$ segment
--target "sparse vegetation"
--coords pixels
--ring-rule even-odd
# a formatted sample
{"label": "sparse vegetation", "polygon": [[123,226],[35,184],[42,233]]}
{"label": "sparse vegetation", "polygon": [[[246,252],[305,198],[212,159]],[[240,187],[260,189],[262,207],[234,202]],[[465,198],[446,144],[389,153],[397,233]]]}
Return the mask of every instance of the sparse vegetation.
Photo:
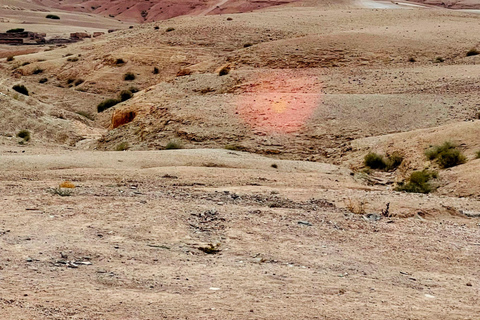
{"label": "sparse vegetation", "polygon": [[68,60],[66,61],[71,62],[76,62],[80,59],[77,57],[70,57],[66,59]]}
{"label": "sparse vegetation", "polygon": [[59,188],[75,189],[75,185],[70,181],[66,180],[59,184]]}
{"label": "sparse vegetation", "polygon": [[14,61],[15,60],[14,56],[8,56],[6,59],[7,62]]}
{"label": "sparse vegetation", "polygon": [[38,67],[37,67],[32,71],[32,75],[33,73],[34,75],[43,73],[44,70]]}
{"label": "sparse vegetation", "polygon": [[115,150],[118,151],[124,151],[129,149],[129,143],[125,141],[123,142],[122,142],[116,146]]}
{"label": "sparse vegetation", "polygon": [[222,67],[219,72],[219,76],[221,76],[228,75],[231,69],[232,68],[228,65],[223,67]]}
{"label": "sparse vegetation", "polygon": [[252,46],[254,44],[250,43],[246,43],[245,45],[244,43],[244,48],[247,48]]}
{"label": "sparse vegetation", "polygon": [[467,58],[469,56],[475,56],[480,54],[480,50],[479,52],[476,48],[473,48],[469,50],[466,54]]}
{"label": "sparse vegetation", "polygon": [[23,28],[13,28],[15,29],[10,29],[5,32],[7,33],[21,33],[25,31],[25,29]]}
{"label": "sparse vegetation", "polygon": [[39,81],[39,83],[43,84],[44,83],[48,82],[48,79],[46,78],[41,78]]}
{"label": "sparse vegetation", "polygon": [[415,193],[429,193],[434,189],[430,182],[430,180],[438,177],[438,173],[434,171],[425,170],[421,171],[416,171],[412,172],[406,184],[401,184],[394,189],[397,191],[401,191]]}
{"label": "sparse vegetation", "polygon": [[98,104],[97,107],[97,112],[102,112],[116,105],[121,102],[120,100],[116,99],[107,99]]}
{"label": "sparse vegetation", "polygon": [[179,142],[175,140],[172,140],[168,142],[165,148],[165,149],[169,150],[178,149],[182,149],[183,147],[180,142]]}
{"label": "sparse vegetation", "polygon": [[375,169],[389,171],[395,170],[403,161],[403,156],[398,152],[394,152],[389,156],[385,157],[373,152],[369,152],[364,158],[364,165],[371,169]]}
{"label": "sparse vegetation", "polygon": [[125,73],[124,77],[123,77],[125,81],[132,81],[136,79],[136,78],[135,74],[131,72],[126,72],[128,73]]}
{"label": "sparse vegetation", "polygon": [[244,147],[240,145],[233,144],[231,145],[225,145],[224,149],[234,151],[241,151],[245,149]]}
{"label": "sparse vegetation", "polygon": [[476,159],[480,159],[480,150],[478,151],[477,151],[475,155]]}
{"label": "sparse vegetation", "polygon": [[274,163],[274,164],[271,165],[272,168],[277,169],[278,167],[278,165]]}
{"label": "sparse vegetation", "polygon": [[408,60],[408,61],[413,63],[417,61],[416,60],[414,57],[410,57]]}
{"label": "sparse vegetation", "polygon": [[21,66],[25,66],[30,64],[30,62],[26,61],[22,63]]}
{"label": "sparse vegetation", "polygon": [[50,189],[50,192],[54,195],[58,195],[63,197],[67,196],[71,196],[73,193],[72,189],[68,188],[61,188],[60,187],[56,188]]}
{"label": "sparse vegetation", "polygon": [[99,113],[104,111],[114,106],[119,103],[123,102],[133,97],[133,93],[138,91],[139,90],[135,87],[130,87],[130,89],[121,91],[117,99],[107,99],[103,101],[97,106],[97,110]]}
{"label": "sparse vegetation", "polygon": [[128,90],[132,93],[140,92],[138,91],[140,90],[136,87],[134,86],[130,86]]}
{"label": "sparse vegetation", "polygon": [[129,90],[124,90],[120,92],[119,97],[120,101],[122,102],[127,100],[133,97],[133,93]]}
{"label": "sparse vegetation", "polygon": [[466,158],[461,151],[457,149],[455,145],[449,142],[445,142],[439,146],[434,146],[426,150],[425,154],[428,160],[436,160],[441,168],[447,168],[456,166],[465,163],[467,159]]}
{"label": "sparse vegetation", "polygon": [[61,18],[58,16],[53,14],[50,14],[46,15],[47,20],[48,19],[58,20]]}
{"label": "sparse vegetation", "polygon": [[444,58],[439,56],[440,57],[436,57],[433,62],[436,63],[442,63],[446,60]]}
{"label": "sparse vegetation", "polygon": [[171,32],[175,30],[175,28],[171,27],[170,27],[166,29],[166,32]]}
{"label": "sparse vegetation", "polygon": [[122,65],[126,63],[122,58],[118,58],[115,60],[115,64],[118,65]]}
{"label": "sparse vegetation", "polygon": [[22,130],[18,132],[16,136],[19,138],[24,139],[22,140],[26,142],[30,141],[31,137],[30,131],[28,130]]}
{"label": "sparse vegetation", "polygon": [[156,67],[155,66],[152,73],[154,74],[158,74],[159,73],[159,69]]}
{"label": "sparse vegetation", "polygon": [[350,198],[349,197],[346,201],[346,208],[351,212],[355,214],[359,214],[362,215],[366,213],[365,206],[365,201],[353,200]]}
{"label": "sparse vegetation", "polygon": [[83,79],[76,79],[74,83],[75,86],[77,86],[85,82],[84,81]]}
{"label": "sparse vegetation", "polygon": [[23,85],[14,85],[12,88],[12,89],[21,94],[28,96],[29,94],[28,89]]}
{"label": "sparse vegetation", "polygon": [[387,165],[385,160],[384,157],[378,154],[371,152],[364,157],[364,165],[372,169],[385,169]]}

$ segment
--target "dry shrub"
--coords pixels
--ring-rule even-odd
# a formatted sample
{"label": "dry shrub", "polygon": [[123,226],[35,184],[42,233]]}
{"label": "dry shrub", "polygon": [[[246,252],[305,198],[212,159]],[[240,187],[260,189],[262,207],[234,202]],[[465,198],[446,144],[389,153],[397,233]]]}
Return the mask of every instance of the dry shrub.
{"label": "dry shrub", "polygon": [[65,181],[61,183],[60,182],[59,188],[66,188],[71,189],[75,188],[75,185],[70,181],[67,180]]}
{"label": "dry shrub", "polygon": [[348,198],[346,201],[346,208],[351,212],[355,214],[360,214],[362,215],[366,213],[365,208],[365,203],[366,202],[355,199]]}

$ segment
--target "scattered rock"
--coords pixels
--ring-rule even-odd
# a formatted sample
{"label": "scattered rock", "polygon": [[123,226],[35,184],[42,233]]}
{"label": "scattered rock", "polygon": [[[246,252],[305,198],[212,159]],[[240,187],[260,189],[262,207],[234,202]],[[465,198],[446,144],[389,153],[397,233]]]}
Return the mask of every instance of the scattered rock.
{"label": "scattered rock", "polygon": [[310,222],[306,221],[298,221],[298,223],[299,225],[312,226],[312,224]]}
{"label": "scattered rock", "polygon": [[367,221],[373,222],[378,221],[382,218],[380,215],[373,213],[369,213],[371,214],[366,214],[362,216],[363,219]]}

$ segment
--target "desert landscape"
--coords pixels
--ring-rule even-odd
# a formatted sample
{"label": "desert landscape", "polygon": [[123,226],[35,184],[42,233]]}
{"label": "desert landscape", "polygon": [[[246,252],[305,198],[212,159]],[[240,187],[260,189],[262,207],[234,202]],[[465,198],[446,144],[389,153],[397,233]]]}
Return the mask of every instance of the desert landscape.
{"label": "desert landscape", "polygon": [[0,0],[0,203],[0,319],[478,319],[480,312],[480,79],[479,2],[341,0],[255,1],[204,1]]}

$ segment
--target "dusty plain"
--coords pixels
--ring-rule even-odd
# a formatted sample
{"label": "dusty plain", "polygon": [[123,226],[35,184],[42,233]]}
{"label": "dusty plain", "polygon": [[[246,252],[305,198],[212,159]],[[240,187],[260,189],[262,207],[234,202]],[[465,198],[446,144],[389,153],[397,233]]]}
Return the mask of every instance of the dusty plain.
{"label": "dusty plain", "polygon": [[[479,55],[466,55],[471,49],[479,49],[479,13],[404,2],[373,1],[217,2],[178,2],[175,10],[161,12],[170,3],[150,1],[146,8],[120,1],[0,1],[0,32],[19,27],[60,37],[71,32],[119,30],[69,45],[0,46],[0,56],[14,59],[0,59],[0,319],[456,319],[478,319],[480,314],[480,162],[476,155],[480,148]],[[424,157],[425,148],[448,141],[458,145],[468,162],[445,170]],[[437,170],[436,190],[428,195],[393,191],[413,170]],[[386,154],[400,151],[405,160],[392,172],[364,170],[363,157],[370,151]],[[139,90],[131,98],[99,113],[96,105],[133,87]],[[26,85],[28,97],[11,89],[14,84]],[[30,130],[29,142],[15,136],[19,130]],[[62,17],[57,21],[45,21],[44,15],[51,12]],[[128,71],[136,76],[131,82],[123,79]],[[173,143],[183,149],[166,150]]]}

